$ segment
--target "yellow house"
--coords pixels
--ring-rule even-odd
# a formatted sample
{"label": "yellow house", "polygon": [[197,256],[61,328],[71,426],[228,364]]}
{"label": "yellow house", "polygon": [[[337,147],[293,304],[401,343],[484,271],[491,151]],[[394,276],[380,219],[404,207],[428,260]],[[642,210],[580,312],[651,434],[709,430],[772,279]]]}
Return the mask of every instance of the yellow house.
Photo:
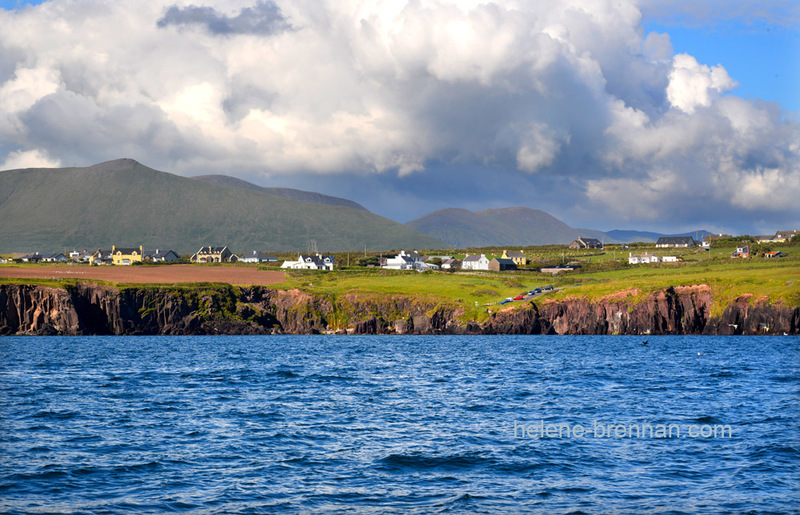
{"label": "yellow house", "polygon": [[112,246],[112,250],[111,254],[112,258],[112,263],[115,265],[130,265],[136,262],[143,262],[143,247],[141,246],[137,248],[117,248],[116,246]]}
{"label": "yellow house", "polygon": [[510,259],[518,266],[523,266],[528,264],[528,260],[523,251],[521,250],[518,252],[513,251],[509,252],[505,249],[500,259]]}

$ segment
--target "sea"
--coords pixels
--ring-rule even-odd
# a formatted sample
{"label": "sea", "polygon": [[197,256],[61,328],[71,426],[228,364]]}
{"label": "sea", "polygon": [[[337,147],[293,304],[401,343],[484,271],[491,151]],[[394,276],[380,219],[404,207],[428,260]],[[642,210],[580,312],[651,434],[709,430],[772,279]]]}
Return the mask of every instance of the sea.
{"label": "sea", "polygon": [[396,513],[800,513],[800,341],[799,337],[597,336],[274,336],[106,337],[0,337],[0,511],[7,513]]}

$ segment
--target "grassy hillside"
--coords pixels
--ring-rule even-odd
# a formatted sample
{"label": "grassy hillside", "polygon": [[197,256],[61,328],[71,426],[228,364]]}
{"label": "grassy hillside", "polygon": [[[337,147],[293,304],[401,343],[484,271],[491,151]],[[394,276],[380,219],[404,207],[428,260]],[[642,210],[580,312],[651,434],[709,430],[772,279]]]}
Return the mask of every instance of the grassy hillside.
{"label": "grassy hillside", "polygon": [[490,209],[474,212],[463,209],[445,209],[433,212],[411,221],[405,224],[415,229],[459,248],[497,246],[522,246],[569,243],[580,236],[603,238],[602,232],[595,231],[575,229],[543,211],[521,207],[502,209]]}
{"label": "grassy hillside", "polygon": [[361,210],[367,210],[363,206],[353,201],[333,196],[325,195],[319,193],[287,188],[265,187],[259,186],[235,177],[223,175],[204,175],[192,177],[193,179],[202,181],[217,185],[235,187],[259,191],[270,194],[297,200],[339,206],[348,207]]}
{"label": "grassy hillside", "polygon": [[442,247],[443,243],[406,226],[363,210],[297,200],[243,188],[222,186],[152,170],[132,160],[118,160],[86,168],[13,170],[0,173],[0,252],[51,252],[68,248],[107,248],[112,245],[169,248],[181,253],[191,253],[205,245],[228,245],[235,253],[256,249],[268,251],[307,251],[310,241],[315,240],[319,251],[369,249]]}

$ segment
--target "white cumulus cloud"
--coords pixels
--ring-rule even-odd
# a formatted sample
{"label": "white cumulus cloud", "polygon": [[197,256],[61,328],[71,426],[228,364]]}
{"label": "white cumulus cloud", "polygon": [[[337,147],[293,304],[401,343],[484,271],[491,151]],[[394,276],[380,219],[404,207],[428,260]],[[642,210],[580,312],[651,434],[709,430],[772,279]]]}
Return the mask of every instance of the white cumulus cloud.
{"label": "white cumulus cloud", "polygon": [[[0,161],[87,164],[128,155],[158,169],[188,174],[231,172],[254,177],[345,175],[425,180],[438,170],[449,169],[464,195],[486,193],[480,182],[496,171],[517,173],[533,199],[543,183],[561,184],[563,197],[581,205],[593,205],[622,221],[630,212],[654,219],[682,216],[670,210],[677,198],[689,205],[709,205],[708,211],[773,212],[800,219],[798,208],[780,199],[799,196],[798,123],[771,104],[729,96],[736,83],[721,63],[702,63],[689,54],[674,55],[669,34],[645,33],[637,0],[568,0],[561,2],[531,2],[516,0],[232,0],[115,0],[52,0],[23,10],[0,11]],[[461,168],[485,167],[485,174],[457,174]],[[652,13],[664,5],[650,0],[643,5]]]}

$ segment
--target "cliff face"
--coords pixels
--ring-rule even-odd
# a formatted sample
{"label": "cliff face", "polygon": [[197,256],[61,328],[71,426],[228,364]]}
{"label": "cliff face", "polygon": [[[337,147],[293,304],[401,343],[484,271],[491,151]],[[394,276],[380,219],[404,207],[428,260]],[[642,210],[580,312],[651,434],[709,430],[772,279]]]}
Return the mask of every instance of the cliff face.
{"label": "cliff face", "polygon": [[111,288],[90,284],[80,284],[63,289],[36,286],[0,284],[0,334],[67,335],[113,334],[117,335],[270,334],[314,334],[328,332],[359,334],[782,334],[798,334],[800,330],[800,308],[788,308],[745,296],[738,298],[717,317],[711,314],[711,292],[704,286],[667,288],[640,301],[622,292],[593,303],[585,299],[567,299],[504,309],[491,315],[484,324],[462,321],[463,311],[454,306],[437,304],[401,296],[374,297],[346,295],[336,299],[308,294],[297,290],[283,291],[259,287],[237,288],[229,286],[214,286],[185,289],[169,288]]}

